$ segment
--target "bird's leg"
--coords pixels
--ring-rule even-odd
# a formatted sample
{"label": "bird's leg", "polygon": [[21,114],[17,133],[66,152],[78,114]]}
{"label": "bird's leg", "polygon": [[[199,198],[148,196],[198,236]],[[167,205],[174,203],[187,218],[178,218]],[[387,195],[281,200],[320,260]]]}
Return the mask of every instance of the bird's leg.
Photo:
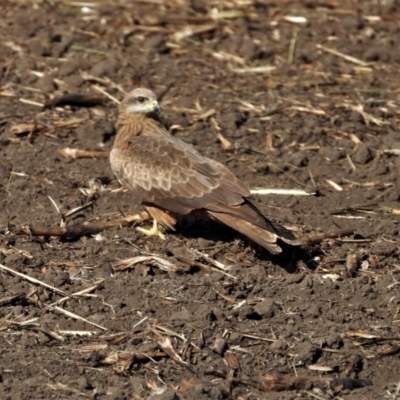
{"label": "bird's leg", "polygon": [[158,229],[158,224],[155,218],[153,221],[153,226],[151,229],[147,229],[139,227],[136,228],[138,231],[148,236],[157,236],[162,239],[164,240],[165,238],[164,234]]}

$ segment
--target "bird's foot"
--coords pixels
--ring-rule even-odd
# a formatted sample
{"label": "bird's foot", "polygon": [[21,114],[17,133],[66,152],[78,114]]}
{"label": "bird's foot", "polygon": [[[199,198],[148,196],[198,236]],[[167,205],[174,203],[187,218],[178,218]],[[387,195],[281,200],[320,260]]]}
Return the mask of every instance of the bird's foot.
{"label": "bird's foot", "polygon": [[137,227],[136,230],[148,236],[157,236],[163,240],[165,240],[165,235],[159,230],[158,225],[156,220],[153,220],[153,227],[150,229],[146,229],[141,227]]}

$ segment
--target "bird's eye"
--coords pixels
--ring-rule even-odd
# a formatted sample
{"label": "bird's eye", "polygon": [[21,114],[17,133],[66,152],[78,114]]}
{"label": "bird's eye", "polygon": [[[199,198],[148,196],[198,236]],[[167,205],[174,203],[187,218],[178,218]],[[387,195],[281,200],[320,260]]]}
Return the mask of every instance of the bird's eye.
{"label": "bird's eye", "polygon": [[143,104],[145,102],[145,98],[141,96],[139,97],[137,98],[139,99],[137,99],[139,103]]}

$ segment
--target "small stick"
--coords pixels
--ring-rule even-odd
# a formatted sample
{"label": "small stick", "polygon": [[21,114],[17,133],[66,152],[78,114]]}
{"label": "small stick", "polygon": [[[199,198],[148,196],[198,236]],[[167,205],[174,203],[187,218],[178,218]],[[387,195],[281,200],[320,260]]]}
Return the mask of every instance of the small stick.
{"label": "small stick", "polygon": [[104,95],[114,102],[115,103],[119,105],[120,103],[120,101],[113,96],[106,92],[105,90],[98,86],[93,84],[91,87],[98,92]]}
{"label": "small stick", "polygon": [[343,188],[335,182],[332,180],[327,179],[326,182],[332,186],[332,187],[338,191],[343,191]]}
{"label": "small stick", "polygon": [[353,162],[351,158],[347,153],[346,156],[346,157],[352,170],[355,171],[356,171],[357,168],[356,167]]}
{"label": "small stick", "polygon": [[272,66],[262,66],[258,67],[240,68],[238,68],[232,69],[232,71],[238,74],[255,73],[270,73],[276,69],[278,67]]}
{"label": "small stick", "polygon": [[316,47],[318,49],[326,52],[333,55],[344,59],[347,61],[358,65],[367,66],[370,64],[351,56],[349,56],[336,50],[329,48],[319,44],[317,44]]}
{"label": "small stick", "polygon": [[44,104],[42,103],[36,102],[28,99],[20,98],[19,97],[19,101],[22,103],[35,106],[43,108],[44,106]]}
{"label": "small stick", "polygon": [[186,369],[196,375],[197,375],[196,371],[191,367],[189,363],[185,362],[178,354],[174,348],[171,341],[169,337],[164,337],[157,341],[157,345],[175,362],[182,367]]}
{"label": "small stick", "polygon": [[18,294],[1,298],[0,301],[0,307],[13,303],[17,300],[23,299],[27,295],[24,293],[18,293]]}
{"label": "small stick", "polygon": [[82,321],[94,326],[102,330],[107,331],[107,328],[104,327],[88,320],[74,313],[63,309],[57,306],[53,307],[49,306],[46,306],[51,309],[59,312],[65,315],[74,319]]}
{"label": "small stick", "polygon": [[74,296],[81,296],[90,292],[96,289],[100,284],[104,282],[104,279],[101,279],[99,282],[94,285],[90,287],[77,292],[73,293],[69,296],[68,297],[64,297],[49,305],[52,306],[50,307],[56,306],[64,302]]}
{"label": "small stick", "polygon": [[256,189],[252,189],[250,194],[265,195],[275,194],[278,195],[284,195],[303,196],[315,196],[318,194],[314,191],[307,191],[299,189],[286,189],[266,188],[260,188]]}
{"label": "small stick", "polygon": [[71,45],[70,49],[75,50],[90,53],[102,55],[106,56],[110,56],[110,53],[103,51],[95,49],[85,47],[77,45]]}
{"label": "small stick", "polygon": [[355,231],[356,230],[350,229],[342,229],[331,232],[324,233],[322,234],[312,235],[308,235],[304,237],[301,238],[301,242],[305,244],[317,244],[322,242],[323,240],[328,239],[332,239],[339,238],[341,237],[354,235]]}
{"label": "small stick", "polygon": [[298,30],[299,29],[295,28],[292,34],[292,37],[289,46],[288,59],[288,63],[291,64],[293,63],[295,50],[298,32]]}
{"label": "small stick", "polygon": [[161,102],[163,98],[174,85],[174,83],[172,82],[167,85],[167,86],[157,97],[159,103]]}
{"label": "small stick", "polygon": [[243,379],[238,379],[234,378],[234,381],[249,385],[255,387],[264,392],[278,392],[294,390],[305,390],[317,387],[320,389],[331,390],[331,388],[340,387],[344,389],[351,390],[372,385],[371,380],[367,379],[335,378],[327,378],[315,376],[282,376],[266,375],[257,380]]}
{"label": "small stick", "polygon": [[146,220],[147,213],[140,213],[122,219],[118,219],[106,222],[101,222],[96,224],[90,223],[75,226],[55,227],[35,227],[31,226],[22,228],[17,234],[23,234],[33,236],[43,236],[47,237],[54,236],[76,237],[96,234],[106,230],[121,226],[126,226],[134,222]]}
{"label": "small stick", "polygon": [[400,155],[400,149],[383,149],[383,153],[385,154],[394,155]]}
{"label": "small stick", "polygon": [[109,151],[101,151],[87,150],[83,150],[72,148],[65,148],[57,150],[57,152],[61,157],[77,159],[80,158],[105,158],[109,157],[110,153]]}
{"label": "small stick", "polygon": [[0,269],[7,271],[13,274],[33,283],[38,284],[52,291],[65,297],[68,297],[68,294],[63,291],[34,278],[16,271],[12,269],[1,264],[0,265]]}

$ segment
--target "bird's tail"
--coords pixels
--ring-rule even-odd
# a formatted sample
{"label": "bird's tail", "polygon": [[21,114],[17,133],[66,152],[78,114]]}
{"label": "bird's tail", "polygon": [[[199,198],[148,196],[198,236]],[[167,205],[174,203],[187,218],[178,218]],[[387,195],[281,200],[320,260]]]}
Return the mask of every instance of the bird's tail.
{"label": "bird's tail", "polygon": [[222,212],[208,211],[208,214],[215,220],[229,226],[239,232],[248,237],[266,249],[273,254],[277,254],[282,251],[281,247],[276,243],[278,238],[292,245],[299,245],[300,241],[296,238],[292,232],[280,225],[266,219],[265,220],[268,227],[268,230],[237,217],[231,214],[224,213]]}

